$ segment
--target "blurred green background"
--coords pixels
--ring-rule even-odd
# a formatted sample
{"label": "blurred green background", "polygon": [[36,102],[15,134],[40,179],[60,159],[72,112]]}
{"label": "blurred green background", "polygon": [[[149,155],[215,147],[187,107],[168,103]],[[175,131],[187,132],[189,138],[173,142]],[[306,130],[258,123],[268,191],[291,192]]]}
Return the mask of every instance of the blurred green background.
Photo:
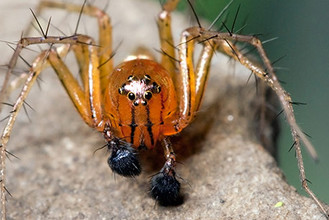
{"label": "blurred green background", "polygon": [[[242,34],[262,34],[259,39],[266,40],[277,36],[278,39],[265,45],[265,49],[272,62],[283,56],[285,57],[274,65],[287,68],[276,72],[280,79],[285,82],[284,87],[291,94],[293,101],[307,103],[307,105],[294,106],[297,121],[305,133],[309,134],[319,156],[319,163],[315,163],[303,148],[303,153],[307,178],[311,181],[310,187],[321,200],[329,204],[329,119],[328,115],[329,103],[329,15],[329,0],[323,0],[312,1],[306,0],[268,0],[264,1],[256,0],[235,0],[228,10],[229,14],[226,24],[230,28],[238,7],[241,3],[240,10],[235,30],[239,30],[245,24]],[[294,151],[287,152],[293,143],[290,130],[282,114],[281,119],[281,130],[279,144],[278,162],[289,182],[301,193],[306,195],[301,186]],[[228,4],[229,0],[192,0],[198,15],[213,21],[220,11]],[[181,9],[186,8],[186,1],[182,1]]]}

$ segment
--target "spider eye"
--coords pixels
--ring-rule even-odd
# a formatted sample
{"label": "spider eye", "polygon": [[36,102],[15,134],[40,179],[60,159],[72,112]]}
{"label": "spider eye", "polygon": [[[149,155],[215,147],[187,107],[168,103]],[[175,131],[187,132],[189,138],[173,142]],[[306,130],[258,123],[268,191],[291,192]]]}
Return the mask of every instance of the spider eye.
{"label": "spider eye", "polygon": [[153,82],[153,86],[152,91],[156,93],[160,93],[161,91],[161,87],[155,82]]}
{"label": "spider eye", "polygon": [[144,94],[144,98],[148,100],[150,100],[152,97],[152,92],[148,91],[147,90]]}
{"label": "spider eye", "polygon": [[129,75],[127,79],[127,80],[131,82],[134,78],[134,76],[133,75]]}
{"label": "spider eye", "polygon": [[134,100],[135,98],[135,94],[131,92],[129,92],[128,95],[127,95],[130,100]]}

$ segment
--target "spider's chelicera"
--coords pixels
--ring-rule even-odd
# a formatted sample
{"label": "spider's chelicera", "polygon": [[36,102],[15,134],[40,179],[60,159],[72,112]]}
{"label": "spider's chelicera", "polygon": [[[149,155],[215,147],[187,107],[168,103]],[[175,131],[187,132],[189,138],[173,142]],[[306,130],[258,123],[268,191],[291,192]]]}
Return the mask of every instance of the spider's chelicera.
{"label": "spider's chelicera", "polygon": [[[166,1],[157,21],[159,31],[162,55],[159,63],[147,53],[140,53],[126,60],[114,69],[112,57],[112,30],[109,16],[101,10],[91,5],[86,4],[83,8],[72,3],[49,1],[45,0],[40,3],[39,9],[48,8],[63,8],[74,12],[86,14],[98,18],[99,38],[97,44],[91,36],[76,34],[64,37],[48,36],[43,32],[44,37],[29,37],[21,39],[10,62],[7,75],[11,75],[22,49],[32,44],[50,44],[51,48],[40,53],[32,64],[28,76],[21,92],[15,104],[1,138],[1,157],[5,158],[6,148],[15,120],[30,90],[40,73],[49,65],[54,69],[83,120],[91,127],[104,134],[111,155],[107,161],[113,171],[123,176],[135,176],[141,174],[141,168],[136,151],[142,148],[153,149],[159,141],[163,147],[166,162],[163,167],[151,180],[151,194],[161,205],[176,205],[182,202],[180,194],[180,184],[175,177],[176,157],[168,137],[178,133],[190,124],[199,108],[203,96],[212,58],[215,51],[223,53],[239,62],[275,91],[278,96],[291,128],[303,186],[308,193],[317,203],[324,213],[327,212],[308,187],[304,171],[300,145],[301,140],[315,159],[317,156],[311,144],[296,123],[292,108],[292,102],[290,96],[281,86],[266,55],[260,40],[255,37],[236,34],[231,32],[225,33],[208,30],[200,26],[187,28],[182,32],[179,45],[175,48],[171,31],[171,13],[176,7],[179,0]],[[256,48],[263,65],[251,61],[236,46],[236,41],[249,44]],[[81,84],[73,75],[63,59],[71,50],[75,55],[80,71]],[[197,42],[203,46],[198,62],[195,66],[193,60],[194,47]],[[1,199],[5,200],[4,172],[1,172]],[[62,45],[57,47],[53,44]]]}

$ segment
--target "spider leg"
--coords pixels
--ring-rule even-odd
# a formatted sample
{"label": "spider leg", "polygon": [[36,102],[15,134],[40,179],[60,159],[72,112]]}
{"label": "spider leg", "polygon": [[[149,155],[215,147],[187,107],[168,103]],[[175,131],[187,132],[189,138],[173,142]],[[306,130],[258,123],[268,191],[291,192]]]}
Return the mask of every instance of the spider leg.
{"label": "spider leg", "polygon": [[[103,127],[98,127],[102,119],[101,97],[100,82],[100,72],[98,68],[99,63],[97,52],[97,47],[93,46],[93,41],[88,37],[80,35],[79,39],[80,44],[73,45],[73,49],[76,53],[82,50],[83,54],[83,57],[77,55],[78,63],[84,62],[84,66],[82,66],[81,75],[84,86],[84,93],[79,84],[63,61],[60,58],[57,54],[55,50],[51,50],[49,54],[48,59],[52,67],[55,71],[75,106],[82,117],[87,124],[91,127],[97,128],[98,130],[102,131]],[[81,50],[75,49],[76,48],[81,48]]]}
{"label": "spider leg", "polygon": [[[113,70],[112,51],[112,29],[109,16],[104,12],[96,7],[90,5],[86,5],[83,7],[83,11],[81,11],[82,7],[79,5],[69,3],[49,1],[45,0],[46,1],[41,1],[36,10],[36,16],[39,15],[44,8],[58,8],[63,9],[74,12],[86,14],[90,16],[96,17],[98,21],[99,31],[98,53],[99,57],[99,64],[101,83],[101,91],[105,91],[105,89],[109,82],[108,78],[109,74]],[[16,64],[17,60],[22,49],[28,45],[41,43],[39,38],[34,40],[30,37],[28,41],[27,38],[23,38],[17,46],[15,53],[9,63],[7,72],[0,93],[0,102],[4,101],[8,95],[8,87],[9,79],[11,75],[13,69]],[[29,34],[30,26],[26,32]],[[50,43],[53,40],[48,39]],[[2,107],[0,104],[0,112]],[[25,42],[21,42],[24,39]],[[46,41],[43,43],[47,43]]]}
{"label": "spider leg", "polygon": [[106,87],[107,87],[109,82],[108,75],[112,72],[113,68],[112,53],[112,28],[109,16],[105,12],[98,8],[94,6],[87,4],[82,6],[80,5],[64,2],[58,2],[46,0],[42,0],[38,6],[36,10],[36,15],[40,14],[43,9],[48,8],[57,8],[65,10],[69,12],[74,12],[88,15],[96,18],[98,23],[99,37],[97,46],[98,46],[99,66],[101,83],[101,91],[104,92]]}
{"label": "spider leg", "polygon": [[[165,121],[166,131],[168,131],[168,135],[180,132],[184,128],[191,122],[200,106],[202,98],[204,93],[206,82],[208,78],[209,69],[212,56],[216,47],[216,44],[207,43],[205,44],[201,53],[199,61],[195,70],[193,63],[194,44],[196,43],[195,36],[186,31],[182,33],[180,42],[182,42],[178,45],[179,55],[179,70],[174,76],[174,80],[179,99],[179,109],[178,116],[174,115]],[[173,118],[179,118],[175,120]]]}
{"label": "spider leg", "polygon": [[195,107],[194,112],[197,112],[200,107],[201,102],[203,97],[209,73],[210,64],[212,57],[214,53],[214,44],[213,46],[210,42],[205,44],[203,48],[201,53],[200,58],[198,61],[196,69],[196,84]]}
{"label": "spider leg", "polygon": [[171,74],[171,78],[175,80],[176,76],[175,77],[176,71],[175,49],[174,45],[171,27],[171,13],[176,7],[179,0],[171,0],[173,1],[168,1],[162,6],[162,10],[158,16],[157,22],[159,33],[161,48],[163,55],[162,53],[161,60],[161,65]]}
{"label": "spider leg", "polygon": [[179,100],[178,98],[179,106],[179,116],[177,121],[175,127],[178,132],[184,128],[190,123],[193,118],[195,113],[194,108],[195,110],[196,86],[196,76],[193,63],[194,41],[193,36],[186,32],[184,32],[181,37],[181,42],[178,47],[179,53],[179,71],[176,76],[176,89],[178,94]]}
{"label": "spider leg", "polygon": [[[161,64],[169,71],[174,82],[179,97],[179,120],[173,120],[170,118],[166,121],[175,121],[172,123],[167,123],[166,130],[170,134],[178,133],[180,131],[190,123],[200,105],[208,75],[210,63],[214,48],[210,44],[203,48],[201,58],[197,66],[196,71],[194,71],[193,62],[194,43],[193,36],[191,35],[182,36],[181,42],[179,49],[179,61],[176,59],[175,52],[176,47],[173,46],[173,39],[171,31],[171,12],[177,7],[178,0],[171,0],[173,1],[168,1],[163,5],[163,9],[160,13],[157,21],[159,32],[161,45],[161,49],[163,53],[161,60]],[[180,64],[180,70],[177,74],[176,63],[178,61]],[[172,116],[177,118],[177,115]]]}
{"label": "spider leg", "polygon": [[[318,156],[313,146],[308,139],[304,133],[300,128],[296,122],[295,117],[293,112],[292,101],[290,96],[282,87],[279,82],[267,57],[260,40],[253,37],[246,41],[256,47],[267,69],[268,73],[263,70],[255,65],[239,52],[237,48],[230,43],[227,43],[231,49],[235,51],[236,56],[231,56],[251,70],[254,69],[252,72],[265,82],[265,83],[275,91],[280,101],[285,113],[287,121],[291,128],[292,135],[294,140],[294,144],[300,175],[300,180],[304,189],[313,200],[315,201],[327,218],[329,218],[329,214],[323,206],[319,199],[316,196],[309,187],[307,182],[301,150],[301,146],[300,141],[302,141],[313,159],[317,160]],[[235,36],[236,40],[240,40],[240,35]],[[246,36],[241,36],[243,40],[246,40]],[[225,54],[229,54],[228,50]]]}
{"label": "spider leg", "polygon": [[178,45],[179,53],[179,58],[180,62],[179,66],[180,70],[177,76],[178,80],[176,81],[180,82],[181,86],[177,87],[180,97],[179,103],[180,115],[179,119],[178,124],[179,129],[182,129],[188,125],[194,117],[197,111],[200,106],[208,76],[211,59],[213,55],[216,45],[209,42],[205,44],[202,50],[196,69],[193,64],[193,58],[194,48],[198,35],[196,36],[187,31],[184,31],[181,36],[180,44]]}
{"label": "spider leg", "polygon": [[[63,84],[82,117],[90,126],[95,127],[100,124],[101,120],[100,88],[99,84],[98,63],[98,59],[97,50],[93,42],[89,37],[81,35],[75,35],[70,37],[24,38],[21,39],[16,48],[10,62],[8,72],[10,73],[15,65],[22,49],[32,44],[42,44],[47,43],[49,44],[60,43],[65,45],[56,49],[44,50],[33,62],[23,87],[14,105],[6,125],[1,136],[1,147],[0,151],[1,167],[1,184],[1,196],[2,216],[5,216],[6,209],[5,208],[5,165],[6,145],[8,142],[18,113],[22,106],[39,74],[49,65],[48,61],[49,59],[50,65],[56,66],[56,71]],[[87,48],[88,58],[85,58],[89,67],[87,75],[88,75],[88,94],[83,93],[80,87],[65,65],[61,62],[60,58],[68,53],[70,45],[79,45]]]}
{"label": "spider leg", "polygon": [[[4,100],[8,94],[8,86],[9,78],[16,64],[22,50],[29,45],[34,44],[50,43],[49,44],[59,43],[64,45],[58,48],[56,52],[52,51],[42,52],[33,63],[31,70],[27,75],[26,81],[22,90],[14,106],[6,126],[1,136],[1,149],[0,153],[1,165],[1,212],[2,216],[6,216],[6,210],[5,203],[6,199],[5,190],[5,163],[6,145],[9,140],[10,136],[16,117],[34,82],[43,69],[49,66],[49,62],[45,62],[49,54],[52,64],[58,67],[56,70],[65,87],[71,95],[71,98],[83,119],[92,127],[98,126],[101,119],[100,103],[101,91],[104,91],[109,82],[108,77],[113,68],[112,57],[112,29],[109,17],[102,11],[95,7],[87,5],[81,13],[84,13],[97,18],[99,29],[99,44],[96,50],[94,46],[75,46],[81,44],[85,44],[83,37],[76,35],[65,37],[54,37],[46,36],[43,38],[22,38],[18,44],[12,57],[9,63],[5,79],[0,94],[0,101]],[[61,62],[60,57],[64,57],[69,51],[70,45],[74,45],[73,48],[75,52],[78,62],[81,68],[83,58],[77,55],[79,48],[87,48],[83,56],[92,55],[84,60],[90,63],[91,68],[81,72],[81,77],[89,80],[83,80],[83,83],[88,81],[88,87],[85,83],[85,94],[83,94],[77,83],[70,74],[65,65]],[[38,12],[45,7],[49,7],[62,8],[71,11],[80,12],[82,7],[73,4],[59,3],[48,1],[42,1],[39,7]],[[96,129],[101,130],[100,126]],[[89,109],[85,106],[89,105]]]}
{"label": "spider leg", "polygon": [[[27,96],[35,80],[42,70],[48,66],[46,60],[48,56],[50,51],[46,50],[41,53],[34,61],[31,66],[31,68],[21,92],[14,106],[10,117],[1,137],[1,143],[2,147],[7,143],[11,132],[12,127],[14,123],[18,112],[20,108]],[[84,41],[81,36],[74,35],[74,36],[62,38],[63,37],[47,37],[46,39],[41,37],[22,38],[19,42],[10,61],[6,75],[10,75],[13,69],[17,62],[19,56],[22,50],[26,47],[33,44],[51,44],[58,43],[70,45],[71,44],[77,44]],[[57,51],[57,57],[65,56],[68,51],[68,47],[60,47]]]}
{"label": "spider leg", "polygon": [[[291,128],[292,135],[294,140],[294,145],[296,153],[302,186],[309,195],[317,204],[325,215],[328,217],[328,213],[312,191],[309,189],[306,178],[305,173],[300,145],[300,141],[302,141],[313,158],[317,160],[317,155],[313,146],[299,127],[296,122],[292,106],[292,101],[290,95],[283,89],[278,80],[271,65],[271,63],[267,56],[260,40],[253,36],[247,36],[230,33],[223,33],[205,30],[205,29],[197,27],[193,27],[185,30],[182,35],[179,47],[181,76],[182,80],[187,80],[182,89],[183,98],[180,104],[180,113],[186,116],[181,119],[183,120],[179,125],[184,125],[187,120],[191,120],[191,115],[193,115],[194,110],[198,108],[198,103],[202,99],[203,88],[196,86],[193,89],[194,75],[194,71],[192,63],[192,52],[195,41],[203,44],[205,44],[203,54],[207,47],[207,44],[211,44],[220,51],[235,59],[250,70],[268,86],[273,89],[278,96],[285,113],[288,122]],[[231,41],[245,42],[254,46],[257,50],[259,55],[263,62],[265,69],[251,61],[238,50],[238,49]],[[207,74],[209,66],[208,62],[211,58],[210,53],[203,58],[201,57],[198,66],[202,68],[197,71],[201,74],[196,78]],[[207,65],[199,65],[203,62]]]}
{"label": "spider leg", "polygon": [[176,68],[175,48],[173,45],[173,39],[171,31],[171,17],[170,13],[177,7],[178,0],[173,0],[171,1],[167,1],[163,6],[163,11],[159,14],[157,23],[159,31],[161,45],[161,49],[164,54],[162,56],[161,63],[170,73],[175,84],[176,89],[180,98],[179,103],[179,121],[174,125],[176,133],[180,131],[190,123],[200,105],[208,75],[211,58],[213,54],[213,50],[212,45],[208,45],[203,49],[201,57],[204,58],[199,60],[196,71],[194,73],[193,60],[194,42],[191,35],[182,36],[181,42],[185,42],[180,45],[179,50],[180,70],[178,74]]}
{"label": "spider leg", "polygon": [[5,176],[5,171],[6,149],[6,145],[9,140],[12,129],[18,113],[22,106],[29,92],[37,77],[43,69],[46,58],[48,55],[49,51],[44,51],[36,58],[32,65],[32,68],[28,76],[20,94],[14,105],[9,118],[7,124],[4,129],[1,136],[1,149],[0,153],[1,167],[1,184],[0,182],[1,190],[1,215],[4,219],[6,215],[6,199]]}
{"label": "spider leg", "polygon": [[[3,80],[2,87],[0,93],[0,102],[2,102],[7,99],[11,92],[12,91],[19,87],[24,82],[28,76],[28,74],[23,74],[18,80],[13,82],[9,85],[9,80],[15,66],[22,50],[26,47],[33,44],[50,43],[60,39],[59,37],[50,37],[46,40],[42,40],[42,38],[38,37],[33,37],[29,38],[23,38],[19,41],[9,62],[4,81]],[[68,48],[69,47],[65,46],[60,50],[58,50],[58,55],[61,57],[65,57],[68,52]],[[42,69],[46,68],[49,64],[46,62],[42,65],[44,65]],[[68,39],[63,40],[66,42],[67,41],[73,40],[68,38]],[[2,109],[2,105],[0,105],[0,113]]]}
{"label": "spider leg", "polygon": [[165,165],[163,167],[160,172],[154,175],[151,180],[151,188],[150,192],[152,197],[160,203],[160,205],[166,206],[171,205],[178,205],[182,203],[183,199],[180,193],[180,184],[177,180],[175,171],[176,161],[176,157],[173,150],[172,146],[168,138],[163,138],[162,142],[164,150],[164,155],[166,159]]}

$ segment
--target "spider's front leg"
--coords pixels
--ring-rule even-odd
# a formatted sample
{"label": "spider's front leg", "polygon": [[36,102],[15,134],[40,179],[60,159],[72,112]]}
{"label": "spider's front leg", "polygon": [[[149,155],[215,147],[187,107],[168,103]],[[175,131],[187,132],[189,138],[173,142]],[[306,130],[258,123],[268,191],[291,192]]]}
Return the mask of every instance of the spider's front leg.
{"label": "spider's front leg", "polygon": [[[59,60],[68,53],[70,44],[75,45],[83,42],[88,44],[89,40],[80,35],[76,35],[62,39],[59,37],[47,37],[46,39],[40,38],[25,38],[21,39],[15,51],[10,63],[11,64],[15,65],[22,49],[23,48],[31,44],[54,43],[61,43],[66,45],[59,48],[59,51],[53,49],[42,51],[32,64],[28,75],[23,87],[16,101],[13,106],[13,109],[10,114],[9,118],[1,136],[1,152],[0,156],[1,162],[1,191],[2,211],[2,215],[5,216],[5,203],[6,199],[5,192],[6,192],[5,185],[5,168],[6,150],[6,146],[10,138],[11,133],[18,114],[38,76],[49,64],[49,58],[54,56],[54,59]],[[78,84],[72,75],[66,74],[65,69],[66,71],[65,65],[58,66],[62,75],[62,81],[69,85],[68,88],[73,97],[76,97],[76,106],[81,113],[87,120],[88,110],[89,108],[86,107],[86,103],[84,99],[84,95],[81,91]],[[13,66],[9,66],[8,74],[13,70]]]}
{"label": "spider's front leg", "polygon": [[[101,119],[99,78],[97,67],[98,66],[97,53],[91,39],[88,36],[77,35],[62,39],[59,37],[48,37],[47,39],[37,38],[26,38],[22,39],[20,44],[24,45],[24,42],[27,42],[25,46],[30,44],[47,43],[62,43],[67,45],[65,47],[61,47],[57,50],[53,49],[43,51],[34,61],[31,66],[28,76],[20,94],[14,105],[8,121],[6,127],[5,127],[1,137],[1,144],[5,146],[9,140],[12,129],[18,113],[30,91],[36,79],[43,70],[50,64],[56,71],[61,81],[66,89],[74,104],[83,118],[90,126],[94,127],[100,123]],[[65,55],[69,52],[70,43],[74,49],[74,47],[79,46],[88,47],[88,51],[92,54],[88,62],[90,67],[89,71],[83,71],[86,76],[85,79],[92,83],[85,88],[86,97],[79,84],[61,59],[61,56]],[[16,52],[21,50],[16,50],[13,56],[17,55]]]}
{"label": "spider's front leg", "polygon": [[[292,106],[292,101],[290,95],[282,88],[274,71],[270,61],[267,56],[260,40],[253,36],[247,36],[230,33],[223,33],[206,30],[200,27],[192,27],[185,30],[182,35],[181,42],[179,46],[180,60],[180,72],[183,73],[181,77],[182,79],[191,72],[193,73],[192,56],[193,45],[196,43],[200,43],[204,45],[203,51],[200,57],[196,73],[196,79],[202,79],[207,78],[209,65],[210,60],[214,50],[218,50],[233,58],[249,69],[270,88],[275,92],[278,97],[291,129],[292,134],[294,141],[294,145],[300,173],[300,178],[303,188],[316,203],[328,219],[328,213],[322,204],[315,195],[309,188],[307,182],[303,162],[301,151],[300,142],[304,143],[307,149],[313,158],[317,160],[317,155],[312,144],[309,141],[296,122]],[[204,85],[207,80],[196,80],[195,96],[193,93],[192,83],[190,87],[186,86],[182,90],[182,94],[190,101],[180,104],[182,113],[188,112],[187,116],[192,115],[198,109],[203,93]],[[233,42],[243,42],[251,45],[257,49],[259,56],[263,62],[264,67],[262,67],[258,64],[253,62],[243,55]],[[184,121],[188,121],[189,117],[186,117],[181,124],[184,126]],[[192,75],[188,78],[194,77]]]}
{"label": "spider's front leg", "polygon": [[[112,31],[111,20],[109,16],[102,10],[92,5],[90,5],[85,2],[83,6],[71,3],[65,2],[60,2],[48,0],[42,0],[38,6],[35,14],[37,15],[41,14],[42,11],[47,8],[55,8],[77,13],[84,14],[93,17],[97,18],[98,28],[98,34],[99,38],[97,43],[98,49],[99,63],[98,67],[100,71],[101,87],[101,92],[103,92],[108,85],[109,81],[108,80],[109,73],[111,73],[113,69],[112,52]],[[83,53],[81,51],[74,53],[78,56]],[[80,62],[79,64],[81,69],[82,62]],[[76,33],[78,27],[76,27]]]}
{"label": "spider's front leg", "polygon": [[214,51],[218,47],[214,44],[206,43],[201,51],[200,58],[195,69],[193,64],[193,60],[194,48],[196,36],[193,35],[186,31],[185,30],[182,34],[180,42],[181,42],[178,47],[179,53],[179,72],[176,77],[176,81],[181,83],[182,87],[177,85],[177,91],[179,95],[179,117],[177,121],[176,128],[177,130],[181,130],[190,124],[199,108],[204,94],[205,88],[207,81],[209,72],[210,64]]}
{"label": "spider's front leg", "polygon": [[[101,93],[108,84],[108,73],[112,71],[112,62],[111,58],[112,52],[111,44],[112,38],[110,20],[108,16],[101,10],[95,7],[87,5],[81,11],[81,6],[72,4],[54,2],[50,1],[42,1],[39,8],[50,7],[61,8],[90,15],[96,17],[98,21],[99,31],[99,40],[97,48],[90,37],[75,34],[68,37],[57,37],[45,36],[41,37],[21,38],[9,63],[5,81],[4,81],[0,96],[2,99],[6,96],[8,80],[16,64],[22,50],[26,47],[32,44],[63,44],[56,50],[52,49],[44,51],[36,58],[32,64],[21,92],[13,107],[7,123],[1,136],[1,151],[0,155],[1,163],[1,196],[2,216],[5,216],[5,203],[6,199],[5,195],[6,191],[5,186],[5,172],[6,146],[9,139],[18,113],[35,81],[38,76],[49,64],[53,66],[77,109],[82,117],[86,122],[90,126],[101,130],[102,126],[101,121],[102,117],[101,102],[102,97]],[[83,81],[84,91],[76,80],[72,75],[66,65],[62,62],[61,57],[65,57],[68,52],[73,48],[81,70],[80,75]]]}
{"label": "spider's front leg", "polygon": [[78,62],[80,63],[84,62],[84,65],[81,70],[81,77],[84,85],[84,89],[82,89],[78,82],[74,77],[67,66],[64,63],[57,54],[55,50],[51,50],[48,57],[48,60],[52,67],[54,69],[76,108],[83,119],[89,126],[95,128],[99,130],[102,129],[101,123],[102,121],[101,95],[99,73],[98,65],[99,67],[99,62],[97,54],[97,50],[92,41],[89,37],[80,36],[82,41],[78,41],[87,45],[78,44],[76,45],[72,45],[74,51],[81,51],[75,47],[81,47],[84,52],[82,57],[78,56]]}

